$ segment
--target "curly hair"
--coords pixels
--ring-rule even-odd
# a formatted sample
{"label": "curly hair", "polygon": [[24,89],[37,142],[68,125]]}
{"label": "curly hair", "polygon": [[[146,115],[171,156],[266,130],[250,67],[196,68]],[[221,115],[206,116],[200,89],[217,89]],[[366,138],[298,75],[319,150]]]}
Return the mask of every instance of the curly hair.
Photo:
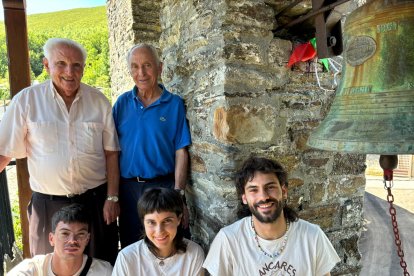
{"label": "curly hair", "polygon": [[[245,192],[245,185],[254,178],[254,174],[257,172],[268,174],[275,174],[278,179],[281,186],[288,187],[288,175],[286,171],[281,164],[276,161],[269,159],[261,157],[257,157],[253,156],[248,158],[242,165],[240,169],[236,172],[235,181],[236,188],[238,196],[241,197]],[[283,209],[285,218],[292,222],[298,220],[298,214],[291,208],[285,204]],[[242,217],[247,216],[252,214],[246,205],[242,205],[242,207],[239,211],[239,216]]]}

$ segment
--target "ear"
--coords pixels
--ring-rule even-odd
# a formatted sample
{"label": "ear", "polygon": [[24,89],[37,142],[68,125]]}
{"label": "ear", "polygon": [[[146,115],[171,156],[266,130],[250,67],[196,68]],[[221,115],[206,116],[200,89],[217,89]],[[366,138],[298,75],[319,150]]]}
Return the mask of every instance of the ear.
{"label": "ear", "polygon": [[159,76],[160,78],[163,68],[163,64],[161,61],[159,64],[159,69],[158,67],[159,71]]}
{"label": "ear", "polygon": [[178,226],[181,224],[182,220],[183,214],[180,214],[178,217]]}
{"label": "ear", "polygon": [[242,195],[242,200],[243,204],[247,204],[247,200],[245,194]]}
{"label": "ear", "polygon": [[283,199],[287,199],[288,195],[288,189],[286,185],[284,185],[280,188],[282,189],[282,193]]}
{"label": "ear", "polygon": [[49,62],[47,58],[45,56],[42,61],[43,64],[45,69],[46,69],[47,73],[50,74]]}
{"label": "ear", "polygon": [[54,238],[54,233],[50,232],[49,235],[49,242],[52,247],[56,246],[55,245],[54,239],[55,237]]}

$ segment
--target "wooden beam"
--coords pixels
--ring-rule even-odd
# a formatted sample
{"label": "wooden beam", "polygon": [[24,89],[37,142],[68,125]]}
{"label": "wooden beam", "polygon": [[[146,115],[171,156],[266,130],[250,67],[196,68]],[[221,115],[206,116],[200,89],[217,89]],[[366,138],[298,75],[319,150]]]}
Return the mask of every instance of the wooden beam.
{"label": "wooden beam", "polygon": [[[30,70],[28,46],[27,23],[25,6],[26,8],[25,0],[2,0],[4,11],[4,19],[6,31],[7,47],[9,67],[9,78],[11,95],[14,96],[21,90],[26,87],[30,86]],[[25,258],[30,257],[29,240],[29,228],[27,214],[27,207],[31,197],[31,191],[29,183],[29,174],[27,168],[27,159],[21,159],[16,161],[17,178],[18,182],[19,202],[20,215],[22,227],[23,243],[23,254]]]}

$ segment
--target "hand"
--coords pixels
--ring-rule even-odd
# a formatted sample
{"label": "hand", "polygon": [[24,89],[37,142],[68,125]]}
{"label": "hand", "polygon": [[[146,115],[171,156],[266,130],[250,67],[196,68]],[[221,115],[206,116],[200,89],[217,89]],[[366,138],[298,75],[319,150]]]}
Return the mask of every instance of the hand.
{"label": "hand", "polygon": [[104,219],[107,225],[111,224],[112,222],[116,221],[116,220],[120,213],[120,209],[119,204],[118,202],[114,202],[109,200],[105,200],[103,211]]}
{"label": "hand", "polygon": [[189,212],[186,204],[184,204],[183,209],[183,213],[182,220],[181,220],[183,228],[185,229],[189,227]]}

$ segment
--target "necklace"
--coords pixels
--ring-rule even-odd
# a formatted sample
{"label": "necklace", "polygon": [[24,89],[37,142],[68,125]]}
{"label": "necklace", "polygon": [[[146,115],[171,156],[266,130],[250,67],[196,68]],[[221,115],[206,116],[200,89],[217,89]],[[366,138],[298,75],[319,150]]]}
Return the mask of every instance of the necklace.
{"label": "necklace", "polygon": [[157,259],[160,260],[158,264],[161,266],[164,266],[165,262],[163,261],[170,257],[174,255],[175,254],[175,250],[172,251],[171,254],[165,257],[161,257],[156,254],[157,253],[152,252],[152,250],[150,250]]}
{"label": "necklace", "polygon": [[264,255],[271,258],[276,258],[281,255],[281,254],[285,248],[287,243],[287,236],[290,224],[288,220],[287,222],[286,231],[284,235],[283,236],[283,241],[281,246],[278,251],[273,254],[270,254],[265,251],[264,251],[259,242],[258,236],[253,223],[253,216],[251,219],[251,227],[255,234],[254,239],[255,237],[256,244],[257,246]]}

